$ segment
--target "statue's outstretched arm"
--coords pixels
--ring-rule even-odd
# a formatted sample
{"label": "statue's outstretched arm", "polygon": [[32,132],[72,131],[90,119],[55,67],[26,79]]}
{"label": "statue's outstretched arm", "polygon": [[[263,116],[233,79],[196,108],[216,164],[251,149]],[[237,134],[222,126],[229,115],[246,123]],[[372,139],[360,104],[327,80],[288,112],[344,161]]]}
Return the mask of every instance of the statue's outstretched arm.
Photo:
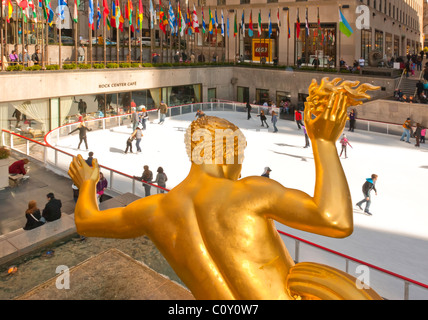
{"label": "statue's outstretched arm", "polygon": [[124,207],[113,208],[101,211],[99,209],[96,197],[96,185],[99,179],[99,167],[96,159],[93,160],[93,166],[89,167],[81,155],[74,157],[70,165],[68,173],[79,190],[79,196],[75,208],[75,220],[78,234],[87,236],[115,238],[131,238],[141,236],[145,234],[145,219],[147,215],[152,213],[157,206],[159,197],[157,195],[140,199]]}
{"label": "statue's outstretched arm", "polygon": [[306,231],[332,237],[347,237],[353,232],[353,214],[351,197],[346,177],[340,162],[335,145],[345,126],[347,118],[347,107],[362,103],[356,99],[369,97],[364,91],[377,89],[379,88],[365,84],[356,89],[350,88],[359,84],[346,81],[338,85],[337,78],[330,82],[324,79],[317,89],[314,82],[310,88],[310,94],[305,105],[305,115],[304,120],[307,132],[312,142],[316,173],[314,196],[312,197],[301,191],[288,189],[284,190],[283,186],[274,189],[283,191],[275,191],[276,196],[282,197],[275,209],[273,219],[290,226]]}

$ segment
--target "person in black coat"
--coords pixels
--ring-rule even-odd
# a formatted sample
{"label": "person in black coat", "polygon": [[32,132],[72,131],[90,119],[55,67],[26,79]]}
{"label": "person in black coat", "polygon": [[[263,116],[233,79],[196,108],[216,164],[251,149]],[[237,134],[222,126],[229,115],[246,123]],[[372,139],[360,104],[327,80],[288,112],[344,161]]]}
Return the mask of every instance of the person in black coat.
{"label": "person in black coat", "polygon": [[62,205],[61,200],[55,198],[53,193],[48,193],[47,196],[48,201],[45,206],[43,210],[42,216],[47,220],[45,221],[54,221],[60,218],[61,216],[61,209]]}
{"label": "person in black coat", "polygon": [[248,100],[246,104],[247,112],[247,118],[248,120],[251,119],[251,113],[252,107],[249,102]]}
{"label": "person in black coat", "polygon": [[25,230],[31,230],[40,226],[44,224],[46,220],[42,219],[40,211],[37,207],[36,201],[32,200],[31,200],[28,205],[28,209],[26,210],[25,215],[27,220],[26,225],[22,228]]}
{"label": "person in black coat", "polygon": [[83,140],[85,142],[86,150],[88,150],[88,146],[86,134],[87,131],[91,131],[93,130],[85,126],[84,122],[81,122],[79,126],[75,129],[69,133],[69,135],[73,133],[78,130],[79,130],[79,135],[80,141],[78,145],[78,149],[80,149],[80,146]]}

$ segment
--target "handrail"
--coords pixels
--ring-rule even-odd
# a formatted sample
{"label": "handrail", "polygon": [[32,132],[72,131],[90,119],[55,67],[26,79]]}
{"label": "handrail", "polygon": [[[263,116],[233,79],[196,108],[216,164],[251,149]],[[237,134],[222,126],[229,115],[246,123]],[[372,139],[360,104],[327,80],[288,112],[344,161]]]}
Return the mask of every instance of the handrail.
{"label": "handrail", "polygon": [[[386,274],[390,275],[394,277],[409,283],[428,289],[428,285],[393,272],[363,261],[341,253],[306,240],[284,232],[280,230],[276,230],[281,234],[307,244],[349,260],[362,264]],[[73,155],[54,147],[47,142],[47,136],[54,131],[66,126],[76,125],[76,123],[71,123],[59,127],[54,129],[50,131],[45,135],[44,139],[45,143],[40,143],[40,142],[23,136],[6,129],[2,129],[2,131],[22,138],[27,140],[38,144],[42,146],[51,148],[57,151],[67,155],[73,157]],[[114,169],[105,166],[99,165],[101,167],[121,175],[135,180],[140,181],[132,176]],[[171,190],[164,188],[145,182],[148,184],[156,188],[158,188],[168,192]],[[190,104],[193,111],[193,105],[207,104],[212,106],[212,102],[205,103],[200,103]],[[86,122],[99,121],[107,118],[101,118],[88,120]],[[399,125],[399,124],[376,121],[372,121],[374,122],[390,124],[395,125]],[[179,106],[168,107],[171,108],[180,108],[184,106],[190,106],[188,105],[181,105]],[[130,115],[128,114],[117,115],[112,117],[121,117]],[[244,104],[242,103],[236,102],[233,104]],[[157,111],[157,109],[151,109],[150,111]],[[364,120],[369,122],[372,120]]]}
{"label": "handrail", "polygon": [[306,240],[290,234],[284,232],[280,230],[277,230],[279,233],[299,241],[329,252],[342,257],[349,260],[365,265],[369,267],[390,275],[401,279],[402,280],[407,281],[414,284],[425,288],[428,289],[428,285],[401,275],[390,271],[379,267],[361,260],[357,259],[339,252],[322,246]]}

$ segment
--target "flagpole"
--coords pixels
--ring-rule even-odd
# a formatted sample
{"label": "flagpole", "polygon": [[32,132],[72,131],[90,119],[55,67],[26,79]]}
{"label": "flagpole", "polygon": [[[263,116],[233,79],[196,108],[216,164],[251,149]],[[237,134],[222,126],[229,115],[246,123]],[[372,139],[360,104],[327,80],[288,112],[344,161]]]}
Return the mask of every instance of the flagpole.
{"label": "flagpole", "polygon": [[45,66],[48,65],[49,51],[49,46],[48,48],[49,43],[48,40],[49,32],[49,28],[47,19],[46,18],[45,33]]}
{"label": "flagpole", "polygon": [[[3,39],[4,41],[3,34],[3,2],[1,2],[0,19],[0,51],[1,67],[0,71],[4,71],[4,64],[5,60],[3,58],[4,54]],[[7,23],[5,21],[5,27]]]}
{"label": "flagpole", "polygon": [[61,55],[62,47],[62,41],[61,26],[62,28],[61,24],[61,20],[58,16],[59,19],[57,20],[59,25],[59,68],[62,69],[62,59]]}
{"label": "flagpole", "polygon": [[[107,58],[106,49],[106,23],[105,19],[109,17],[105,17],[103,23],[103,55],[104,65],[106,65]],[[103,15],[104,17],[104,13],[103,11]],[[104,6],[103,9],[104,11]]]}
{"label": "flagpole", "polygon": [[[338,33],[339,34],[338,51],[338,57],[336,57],[336,63],[337,71],[339,74],[340,70],[340,63],[341,47],[341,34],[340,30],[337,30],[338,28],[336,28],[336,34]],[[339,5],[339,13],[341,10],[341,5]],[[339,28],[340,29],[340,25]]]}
{"label": "flagpole", "polygon": [[21,47],[22,59],[22,63],[24,67],[24,51],[25,47],[24,40],[24,12],[22,8],[21,9],[21,43],[22,49]]}

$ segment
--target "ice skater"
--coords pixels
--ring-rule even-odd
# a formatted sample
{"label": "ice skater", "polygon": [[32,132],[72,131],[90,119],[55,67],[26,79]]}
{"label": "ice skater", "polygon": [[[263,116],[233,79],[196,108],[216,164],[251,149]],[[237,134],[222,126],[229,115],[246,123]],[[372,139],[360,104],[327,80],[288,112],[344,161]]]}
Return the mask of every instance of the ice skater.
{"label": "ice skater", "polygon": [[400,141],[404,141],[405,137],[407,143],[410,143],[410,138],[412,129],[411,125],[411,121],[410,118],[407,118],[403,125],[403,131],[402,135],[400,139]]}
{"label": "ice skater", "polygon": [[91,131],[93,130],[87,127],[86,126],[84,122],[81,122],[77,128],[72,131],[67,135],[69,135],[73,133],[78,130],[79,132],[79,138],[80,140],[78,145],[78,149],[80,149],[80,146],[83,141],[85,144],[86,150],[88,150],[87,136],[86,135],[87,131]]}
{"label": "ice skater", "polygon": [[139,115],[139,121],[142,125],[142,130],[146,130],[146,122],[149,118],[148,113],[145,107],[144,108],[143,106],[142,111]]}
{"label": "ice skater", "polygon": [[278,132],[278,130],[276,126],[277,120],[278,120],[277,115],[275,111],[272,111],[272,116],[271,121],[273,125],[274,131],[273,131],[274,133]]}
{"label": "ice skater", "polygon": [[356,206],[360,208],[359,209],[363,210],[362,205],[363,203],[367,203],[365,207],[364,212],[369,215],[373,215],[369,211],[369,210],[371,203],[371,196],[370,194],[373,189],[375,191],[375,195],[377,195],[377,191],[375,187],[375,184],[378,178],[378,175],[372,173],[371,178],[367,178],[365,183],[364,183],[362,187],[362,191],[364,195],[364,199],[363,199],[356,204]]}
{"label": "ice skater", "polygon": [[132,147],[132,142],[135,138],[135,134],[133,133],[127,140],[126,144],[126,148],[124,152],[126,155],[128,151],[129,149],[131,154],[132,152],[133,154]]}
{"label": "ice skater", "polygon": [[302,120],[302,116],[301,112],[297,109],[295,111],[295,119],[297,126],[300,131],[301,127],[302,126],[303,126]]}
{"label": "ice skater", "polygon": [[356,119],[355,109],[352,109],[349,114],[349,129],[348,131],[354,132]]}
{"label": "ice skater", "polygon": [[247,120],[251,119],[251,112],[252,108],[248,100],[246,104],[247,112]]}
{"label": "ice skater", "polygon": [[267,120],[266,116],[263,110],[261,110],[259,115],[256,116],[259,117],[260,117],[262,125],[261,123],[261,125],[263,128],[265,123],[266,125],[266,127],[269,128],[269,127],[266,120]]}
{"label": "ice skater", "polygon": [[349,145],[352,149],[352,147],[348,140],[346,135],[344,133],[340,141],[341,147],[341,151],[339,157],[341,157],[343,152],[345,153],[345,159],[348,158],[347,155],[347,145]]}
{"label": "ice skater", "polygon": [[310,144],[308,135],[306,129],[306,128],[303,124],[302,129],[303,127],[303,131],[305,138],[305,144],[304,148],[306,148],[310,147]]}

